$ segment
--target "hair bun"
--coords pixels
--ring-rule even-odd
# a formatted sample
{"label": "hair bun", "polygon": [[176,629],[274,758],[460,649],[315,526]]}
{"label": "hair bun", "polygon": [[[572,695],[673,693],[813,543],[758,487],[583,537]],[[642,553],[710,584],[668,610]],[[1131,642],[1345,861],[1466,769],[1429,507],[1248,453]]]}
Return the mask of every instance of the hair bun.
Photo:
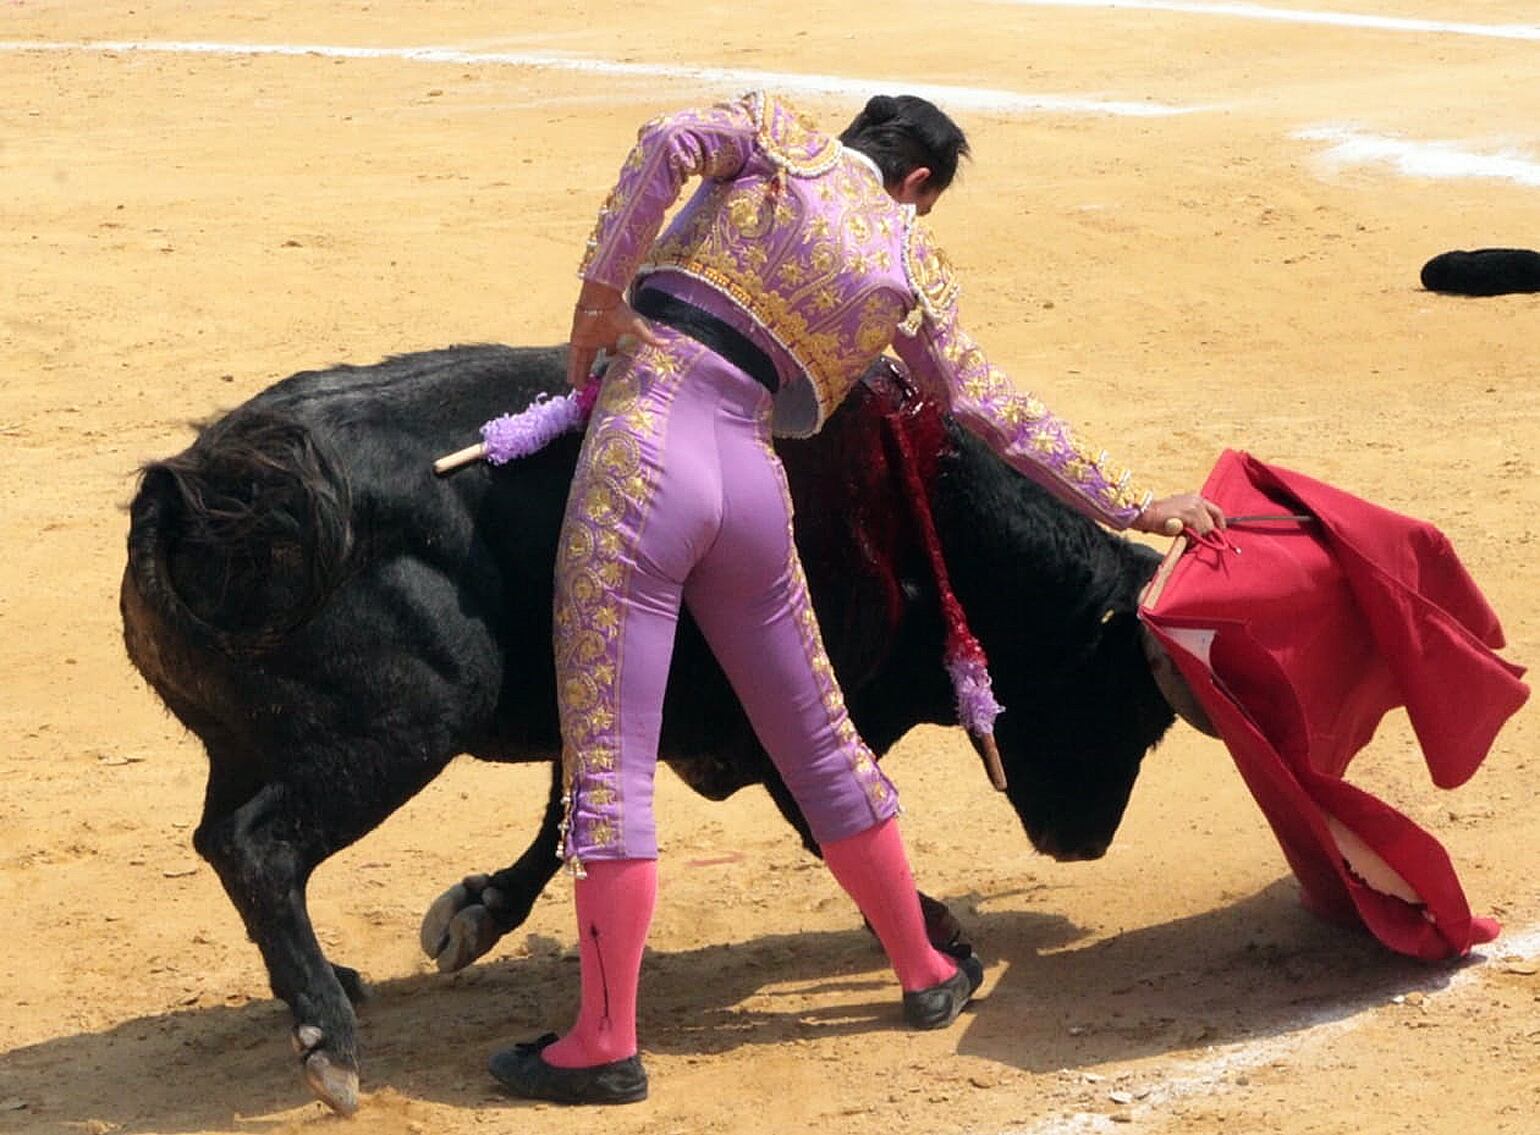
{"label": "hair bun", "polygon": [[885,95],[876,95],[869,99],[865,107],[864,113],[870,123],[876,124],[888,121],[898,116],[899,112],[899,105],[893,97]]}

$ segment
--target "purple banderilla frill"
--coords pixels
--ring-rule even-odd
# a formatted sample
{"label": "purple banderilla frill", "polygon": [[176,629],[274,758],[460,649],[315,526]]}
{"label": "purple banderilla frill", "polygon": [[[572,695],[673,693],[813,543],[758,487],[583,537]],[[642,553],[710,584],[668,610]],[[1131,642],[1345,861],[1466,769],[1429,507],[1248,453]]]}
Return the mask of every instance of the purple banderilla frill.
{"label": "purple banderilla frill", "polygon": [[995,698],[984,652],[977,640],[966,629],[954,630],[955,624],[949,619],[947,642],[944,661],[952,682],[960,724],[970,733],[980,736],[992,734],[995,719],[1003,710]]}
{"label": "purple banderilla frill", "polygon": [[484,459],[496,466],[537,452],[558,436],[584,427],[592,411],[600,386],[599,381],[591,381],[583,390],[553,397],[541,394],[528,407],[516,414],[504,414],[485,423],[480,430],[485,448]]}

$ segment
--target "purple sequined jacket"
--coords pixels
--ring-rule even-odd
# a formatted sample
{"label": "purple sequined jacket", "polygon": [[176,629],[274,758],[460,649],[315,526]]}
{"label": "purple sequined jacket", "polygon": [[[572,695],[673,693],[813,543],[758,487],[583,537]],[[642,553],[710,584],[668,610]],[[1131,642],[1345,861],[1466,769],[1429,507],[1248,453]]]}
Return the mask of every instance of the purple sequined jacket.
{"label": "purple sequined jacket", "polygon": [[[891,346],[921,387],[1018,470],[1079,510],[1114,528],[1126,528],[1151,497],[1132,489],[1128,470],[1114,473],[1105,456],[1086,449],[1038,399],[1018,391],[959,324],[955,273],[913,208],[889,197],[876,164],[818,130],[784,99],[757,92],[727,104],[665,116],[645,124],[602,211],[580,268],[582,278],[623,290],[640,274],[678,272],[728,298],[790,358],[775,409],[775,432],[799,437],[815,433],[874,359]],[[703,183],[660,238],[662,220],[692,175]]]}

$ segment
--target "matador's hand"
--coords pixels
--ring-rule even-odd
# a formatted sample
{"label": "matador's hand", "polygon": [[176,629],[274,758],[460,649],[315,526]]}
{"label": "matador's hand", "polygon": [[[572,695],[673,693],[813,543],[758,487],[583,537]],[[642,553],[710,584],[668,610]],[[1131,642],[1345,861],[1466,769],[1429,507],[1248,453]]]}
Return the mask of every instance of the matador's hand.
{"label": "matador's hand", "polygon": [[1223,509],[1196,493],[1185,493],[1150,502],[1129,525],[1138,531],[1171,536],[1179,535],[1184,529],[1190,529],[1200,536],[1216,528],[1223,529],[1226,525]]}
{"label": "matador's hand", "polygon": [[629,336],[653,346],[662,346],[661,340],[646,321],[627,305],[619,292],[607,286],[591,282],[585,282],[574,310],[569,342],[570,346],[567,379],[572,388],[582,390],[587,384],[599,350],[615,350],[624,336]]}

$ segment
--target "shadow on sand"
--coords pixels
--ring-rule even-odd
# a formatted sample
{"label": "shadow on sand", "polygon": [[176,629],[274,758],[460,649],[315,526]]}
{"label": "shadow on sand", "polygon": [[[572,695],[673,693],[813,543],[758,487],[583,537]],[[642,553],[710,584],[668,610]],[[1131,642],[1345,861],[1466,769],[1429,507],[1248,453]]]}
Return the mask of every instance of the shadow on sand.
{"label": "shadow on sand", "polygon": [[[1036,1074],[1164,1055],[1207,1045],[1283,1035],[1306,1020],[1349,1016],[1398,992],[1439,987],[1457,966],[1427,966],[1389,954],[1370,939],[1316,922],[1295,901],[1295,886],[1284,879],[1235,904],[1095,941],[1055,913],[987,908],[1004,896],[952,896],[953,910],[983,907],[981,913],[964,917],[988,967],[984,993],[958,1026],[958,1050]],[[267,1116],[306,1104],[308,1097],[289,1054],[287,1008],[269,999],[237,1007],[196,1008],[128,1020],[106,1031],[58,1038],[0,1055],[0,1099],[25,1101],[26,1109],[0,1113],[0,1130],[78,1130],[95,1121],[128,1131],[188,1132],[230,1126],[233,1117]],[[645,1050],[660,1054],[711,1054],[790,1041],[900,1029],[896,992],[866,931],[763,936],[744,943],[647,956],[640,1027]],[[491,1049],[568,1022],[575,994],[576,967],[555,943],[530,938],[530,957],[492,961],[453,977],[419,975],[379,983],[360,1012],[366,1092],[389,1086],[405,1096],[465,1108],[485,1106],[496,1098],[483,1064]],[[242,1130],[264,1131],[280,1121],[239,1120]]]}

